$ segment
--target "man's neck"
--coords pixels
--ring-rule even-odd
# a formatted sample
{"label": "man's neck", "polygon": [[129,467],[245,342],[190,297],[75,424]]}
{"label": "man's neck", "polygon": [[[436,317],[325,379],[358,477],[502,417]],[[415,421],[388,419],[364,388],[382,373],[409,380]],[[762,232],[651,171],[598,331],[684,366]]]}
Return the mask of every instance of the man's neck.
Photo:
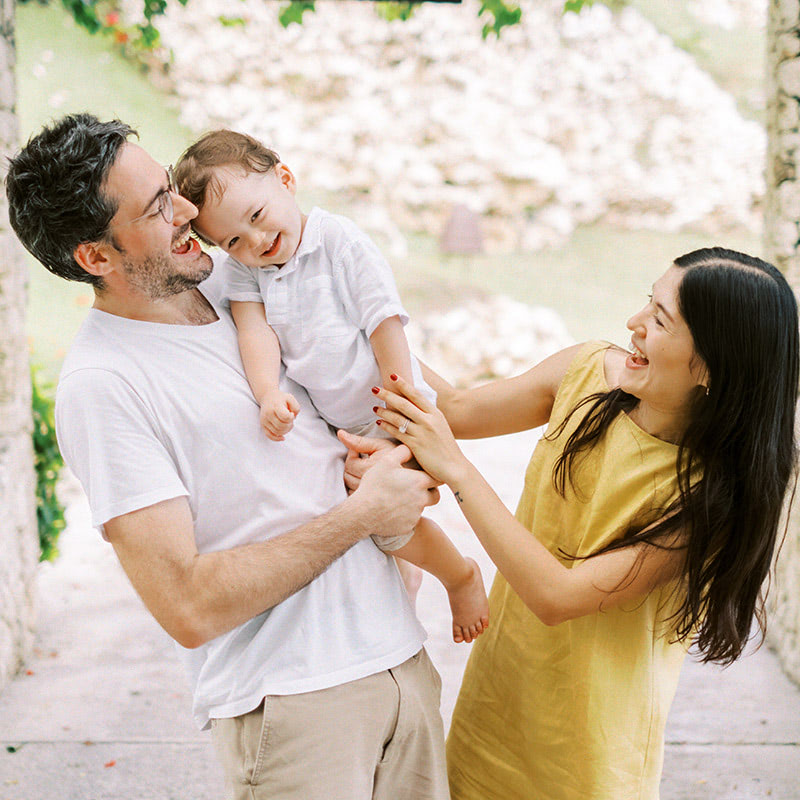
{"label": "man's neck", "polygon": [[121,296],[108,291],[95,295],[94,308],[118,316],[141,321],[178,325],[203,325],[212,323],[218,320],[218,316],[209,302],[196,287],[163,299],[155,300],[136,294]]}

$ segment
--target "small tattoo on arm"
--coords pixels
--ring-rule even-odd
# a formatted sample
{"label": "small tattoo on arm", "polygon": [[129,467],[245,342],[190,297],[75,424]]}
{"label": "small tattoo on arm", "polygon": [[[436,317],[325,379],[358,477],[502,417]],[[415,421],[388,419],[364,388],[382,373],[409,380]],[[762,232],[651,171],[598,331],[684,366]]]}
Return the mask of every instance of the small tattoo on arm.
{"label": "small tattoo on arm", "polygon": [[454,491],[454,496],[460,505],[461,504],[463,503],[463,499],[459,491]]}

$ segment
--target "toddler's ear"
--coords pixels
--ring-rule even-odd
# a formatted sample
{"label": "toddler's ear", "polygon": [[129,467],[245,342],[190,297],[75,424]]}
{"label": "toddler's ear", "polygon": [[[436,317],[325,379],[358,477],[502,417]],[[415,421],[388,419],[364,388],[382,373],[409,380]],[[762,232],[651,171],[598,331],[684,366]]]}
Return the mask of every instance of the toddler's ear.
{"label": "toddler's ear", "polygon": [[284,163],[280,163],[274,168],[279,179],[285,188],[293,194],[296,192],[296,180],[291,170]]}

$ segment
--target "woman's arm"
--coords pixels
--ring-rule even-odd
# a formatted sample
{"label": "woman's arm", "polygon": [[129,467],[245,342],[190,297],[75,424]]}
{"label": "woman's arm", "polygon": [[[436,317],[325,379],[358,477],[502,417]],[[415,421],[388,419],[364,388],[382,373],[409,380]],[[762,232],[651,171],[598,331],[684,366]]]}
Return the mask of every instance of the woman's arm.
{"label": "woman's arm", "polygon": [[263,303],[255,302],[230,301],[231,312],[236,324],[239,348],[246,376],[254,396],[261,408],[261,424],[268,438],[280,442],[293,426],[293,421],[299,411],[299,405],[293,396],[280,390],[279,386],[280,364],[280,347],[276,334],[267,322]]}
{"label": "woman's arm", "polygon": [[643,596],[679,575],[686,554],[681,549],[662,549],[646,544],[627,547],[574,563],[570,569],[562,563],[513,517],[473,465],[465,459],[458,476],[448,482],[465,517],[495,565],[529,608],[547,625],[555,625],[567,620],[609,609]]}
{"label": "woman's arm", "polygon": [[496,381],[473,389],[456,389],[423,364],[423,374],[427,382],[437,393],[437,405],[444,415],[454,435],[458,438],[480,438],[507,434],[529,429],[545,424],[549,419],[556,393],[567,370],[582,345],[575,345],[550,356],[520,376]]}
{"label": "woman's arm", "polygon": [[[462,512],[493,562],[530,609],[546,624],[551,625],[613,607],[644,595],[680,574],[685,552],[680,549],[663,549],[650,545],[632,546],[574,563],[571,568],[564,565],[515,519],[480,474],[459,449],[441,412],[426,406],[423,399],[407,383],[392,382],[403,395],[382,391],[378,395],[388,406],[378,413],[382,426],[411,449],[421,466],[434,478],[448,484],[454,493]],[[404,416],[411,421],[405,434],[400,434],[397,427]]]}

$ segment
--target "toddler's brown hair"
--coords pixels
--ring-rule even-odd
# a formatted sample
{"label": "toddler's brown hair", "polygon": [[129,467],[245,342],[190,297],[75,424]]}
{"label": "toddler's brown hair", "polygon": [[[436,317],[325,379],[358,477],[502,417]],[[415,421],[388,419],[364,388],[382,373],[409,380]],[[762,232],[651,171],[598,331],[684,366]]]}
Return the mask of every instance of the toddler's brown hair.
{"label": "toddler's brown hair", "polygon": [[247,172],[267,173],[280,163],[279,155],[251,136],[226,129],[221,129],[204,134],[182,154],[174,169],[174,174],[177,188],[180,194],[201,210],[208,196],[208,192],[212,192],[217,198],[221,197],[224,188],[218,174],[219,167],[238,167]]}

